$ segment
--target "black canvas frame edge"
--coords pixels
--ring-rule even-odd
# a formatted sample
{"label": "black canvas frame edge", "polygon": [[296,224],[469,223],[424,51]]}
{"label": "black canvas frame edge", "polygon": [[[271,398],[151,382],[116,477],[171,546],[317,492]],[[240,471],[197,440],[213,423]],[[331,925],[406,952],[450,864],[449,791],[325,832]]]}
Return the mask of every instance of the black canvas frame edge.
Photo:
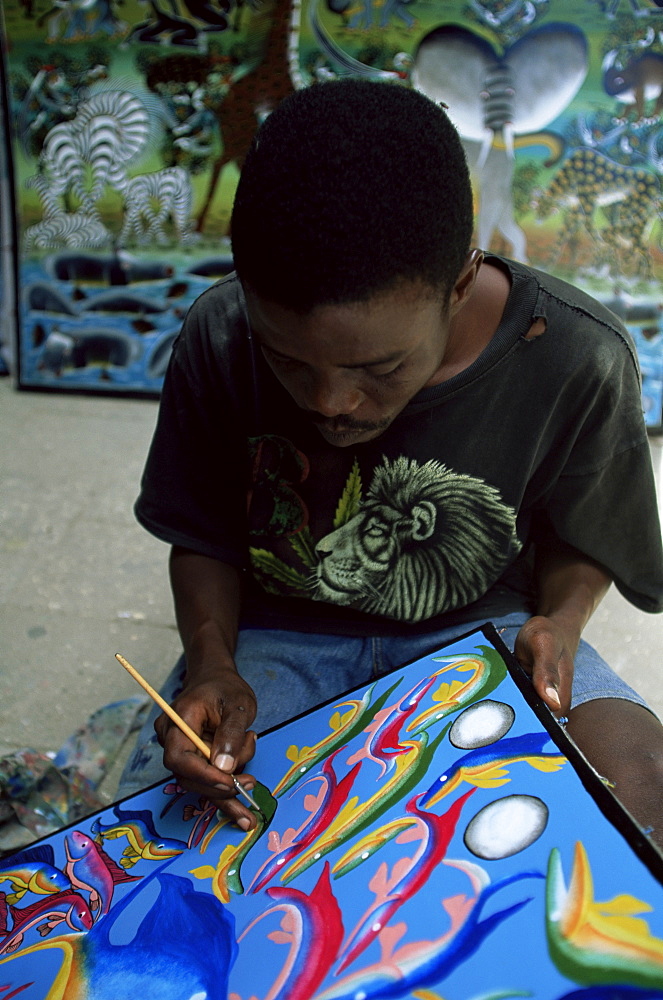
{"label": "black canvas frame edge", "polygon": [[511,676],[528,704],[549,734],[552,740],[570,762],[584,787],[604,816],[622,835],[634,852],[657,880],[663,885],[663,855],[647,836],[634,818],[622,804],[608,786],[535,691],[530,679],[513,654],[504,643],[494,626],[489,623],[480,630],[487,636],[503,658]]}

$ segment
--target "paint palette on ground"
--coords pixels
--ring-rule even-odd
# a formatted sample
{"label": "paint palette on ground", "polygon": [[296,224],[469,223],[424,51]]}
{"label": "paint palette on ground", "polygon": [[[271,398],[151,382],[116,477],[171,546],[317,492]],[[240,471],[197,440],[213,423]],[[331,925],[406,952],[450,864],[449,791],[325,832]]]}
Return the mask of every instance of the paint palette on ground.
{"label": "paint palette on ground", "polygon": [[663,997],[663,859],[554,721],[491,626],[486,627],[260,737],[251,770],[258,782],[253,794],[264,815],[248,834],[220,819],[215,809],[167,781],[58,833],[19,855],[0,859],[0,996],[36,1000],[114,1000],[125,995],[145,1000],[364,1000],[401,997],[427,1000],[513,997],[630,1000]]}

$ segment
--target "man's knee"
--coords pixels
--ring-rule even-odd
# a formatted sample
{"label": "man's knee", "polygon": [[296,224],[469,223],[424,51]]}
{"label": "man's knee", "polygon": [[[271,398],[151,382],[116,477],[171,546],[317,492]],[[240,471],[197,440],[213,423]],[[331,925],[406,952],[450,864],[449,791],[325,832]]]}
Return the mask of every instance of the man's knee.
{"label": "man's knee", "polygon": [[621,698],[604,698],[590,701],[578,706],[571,711],[567,728],[568,733],[588,759],[600,770],[595,762],[605,762],[613,768],[626,771],[637,775],[643,769],[650,773],[663,776],[663,726],[656,716],[641,705]]}
{"label": "man's knee", "polygon": [[639,704],[621,699],[598,699],[579,706],[569,714],[568,733],[601,777],[606,779],[615,795],[640,825],[659,845],[663,847],[663,726],[656,716]]}

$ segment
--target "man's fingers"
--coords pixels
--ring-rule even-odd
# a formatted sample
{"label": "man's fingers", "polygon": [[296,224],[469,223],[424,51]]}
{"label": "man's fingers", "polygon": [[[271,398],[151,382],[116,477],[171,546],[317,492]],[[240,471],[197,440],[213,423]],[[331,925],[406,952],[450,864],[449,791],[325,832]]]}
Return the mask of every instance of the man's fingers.
{"label": "man's fingers", "polygon": [[530,619],[523,627],[518,635],[514,649],[515,654],[521,665],[530,674],[535,690],[554,714],[567,713],[570,702],[573,662],[566,649],[561,635],[544,619]]}
{"label": "man's fingers", "polygon": [[561,702],[557,687],[548,682],[545,686],[543,695],[544,699],[553,711],[561,711]]}
{"label": "man's fingers", "polygon": [[[237,797],[237,792],[233,785],[231,792],[226,791],[225,786],[221,786],[217,789],[209,785],[180,779],[179,783],[186,791],[206,800],[221,813],[227,816],[230,821],[235,823],[242,829],[246,831],[255,827],[258,819],[255,813],[241,802]],[[228,793],[232,797],[225,797]]]}
{"label": "man's fingers", "polygon": [[[231,773],[221,771],[205,759],[184,735],[178,732],[167,739],[164,754],[164,766],[175,774],[179,783],[185,790],[208,800],[227,815],[243,829],[249,829],[255,826],[255,814],[237,799],[238,793]],[[250,775],[242,775],[242,785],[250,792],[255,786],[255,779]]]}
{"label": "man's fingers", "polygon": [[217,767],[224,772],[231,773],[242,769],[249,760],[255,755],[256,734],[253,730],[246,731],[245,726],[247,721],[242,713],[231,713],[227,716],[225,710],[222,721],[215,733],[211,748],[212,760]]}
{"label": "man's fingers", "polygon": [[254,812],[241,805],[238,800],[224,800],[218,804],[219,813],[227,815],[231,822],[233,822],[243,830],[246,831],[255,828],[258,822],[258,818]]}
{"label": "man's fingers", "polygon": [[[229,683],[206,682],[185,691],[173,704],[174,709],[184,721],[210,748],[209,758],[205,756],[168,716],[162,715],[157,718],[154,728],[164,749],[164,766],[174,774],[182,788],[209,801],[245,831],[256,826],[256,814],[237,798],[238,792],[233,780],[236,771],[241,771],[255,753],[256,733],[248,729],[256,715],[255,696],[249,687],[236,675],[232,675]],[[255,785],[255,778],[243,774],[241,783],[249,792]]]}

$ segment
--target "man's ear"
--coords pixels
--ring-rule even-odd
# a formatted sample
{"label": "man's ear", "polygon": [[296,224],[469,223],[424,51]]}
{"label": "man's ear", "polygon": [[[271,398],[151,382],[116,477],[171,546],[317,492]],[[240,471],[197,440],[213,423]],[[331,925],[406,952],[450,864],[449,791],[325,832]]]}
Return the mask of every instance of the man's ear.
{"label": "man's ear", "polygon": [[484,260],[484,251],[473,248],[467,256],[460,273],[453,287],[450,297],[450,311],[452,315],[465,304],[476,282],[478,274]]}

